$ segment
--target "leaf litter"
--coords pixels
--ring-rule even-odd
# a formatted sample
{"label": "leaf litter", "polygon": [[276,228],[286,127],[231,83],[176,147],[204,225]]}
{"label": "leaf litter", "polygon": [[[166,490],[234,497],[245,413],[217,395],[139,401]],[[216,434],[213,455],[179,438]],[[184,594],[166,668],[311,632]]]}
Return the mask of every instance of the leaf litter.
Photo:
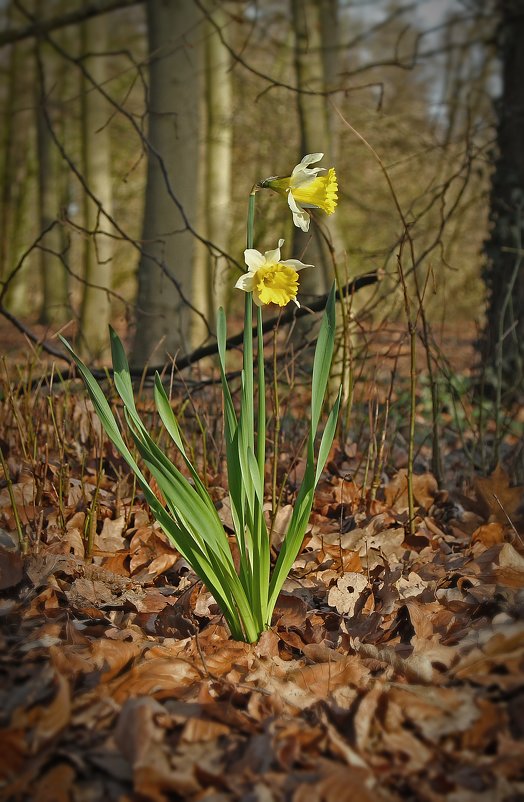
{"label": "leaf litter", "polygon": [[[356,479],[342,479],[349,457],[341,446],[334,449],[319,489],[305,542],[276,606],[271,628],[253,645],[232,641],[213,599],[155,525],[108,443],[96,458],[87,442],[97,434],[90,410],[78,401],[69,418],[78,426],[78,442],[54,461],[47,455],[41,470],[19,455],[7,426],[11,494],[5,476],[0,489],[0,798],[49,802],[206,800],[264,802],[397,802],[409,800],[467,802],[513,802],[524,797],[524,568],[522,487],[512,486],[502,468],[476,482],[469,496],[440,490],[430,472],[416,475],[415,492],[418,511],[414,536],[407,533],[406,470],[400,469],[372,500]],[[222,466],[208,466],[208,483],[226,528],[231,524]],[[277,552],[295,499],[290,485],[272,525],[272,549]],[[19,547],[17,515],[27,549]]]}

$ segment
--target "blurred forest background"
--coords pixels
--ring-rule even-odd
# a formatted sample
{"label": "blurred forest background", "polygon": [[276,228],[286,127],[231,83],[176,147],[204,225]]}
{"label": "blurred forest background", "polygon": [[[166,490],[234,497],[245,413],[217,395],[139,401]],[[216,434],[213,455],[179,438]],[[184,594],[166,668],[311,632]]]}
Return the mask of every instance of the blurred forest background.
{"label": "blurred forest background", "polygon": [[268,192],[258,194],[256,247],[271,249],[281,235],[286,238],[286,254],[317,263],[302,289],[305,304],[324,293],[335,275],[340,285],[372,271],[379,282],[356,294],[344,322],[356,334],[406,320],[406,302],[398,271],[406,278],[412,324],[423,328],[426,346],[432,329],[465,325],[478,331],[489,383],[510,375],[513,388],[522,380],[523,321],[516,315],[524,294],[524,282],[520,265],[524,176],[523,56],[517,47],[524,31],[524,3],[520,0],[414,0],[257,0],[152,0],[146,3],[129,0],[5,0],[1,5],[0,59],[1,85],[0,315],[51,351],[60,349],[48,338],[57,328],[72,337],[90,361],[107,359],[109,320],[126,332],[134,365],[155,364],[213,341],[214,309],[228,305],[233,321],[242,301],[230,292],[242,263],[247,195],[256,180],[289,172],[305,153],[324,151],[323,166],[336,166],[340,189],[339,209],[331,219],[319,214],[308,236],[294,230],[282,202]]}

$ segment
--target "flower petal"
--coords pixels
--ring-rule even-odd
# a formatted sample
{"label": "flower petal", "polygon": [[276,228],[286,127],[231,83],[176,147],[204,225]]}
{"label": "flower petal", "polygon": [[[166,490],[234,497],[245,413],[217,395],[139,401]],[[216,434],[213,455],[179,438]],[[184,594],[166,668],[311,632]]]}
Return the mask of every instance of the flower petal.
{"label": "flower petal", "polygon": [[291,267],[297,272],[305,268],[312,268],[316,265],[303,263],[299,260],[293,259],[287,259],[289,260],[284,260],[279,263],[283,265]]}
{"label": "flower petal", "polygon": [[308,167],[309,164],[315,163],[319,161],[324,157],[324,153],[315,153],[304,156],[300,163],[294,168],[292,172],[292,176]]}
{"label": "flower petal", "polygon": [[309,229],[310,221],[310,217],[296,201],[291,192],[288,192],[288,204],[292,212],[294,224],[306,233]]}
{"label": "flower petal", "polygon": [[256,273],[244,273],[237,281],[235,284],[235,288],[240,289],[246,292],[252,292],[254,285],[254,280]]}
{"label": "flower petal", "polygon": [[250,271],[254,271],[256,270],[266,263],[264,256],[256,249],[246,249],[244,252],[244,260]]}

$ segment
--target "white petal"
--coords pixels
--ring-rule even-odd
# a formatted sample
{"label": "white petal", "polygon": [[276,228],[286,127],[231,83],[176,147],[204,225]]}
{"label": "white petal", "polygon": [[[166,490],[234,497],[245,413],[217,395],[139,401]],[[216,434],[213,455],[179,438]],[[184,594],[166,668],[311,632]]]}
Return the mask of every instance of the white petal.
{"label": "white petal", "polygon": [[309,231],[310,217],[296,201],[291,192],[288,192],[288,204],[290,207],[293,214],[293,220],[294,224],[305,232]]}
{"label": "white petal", "polygon": [[284,239],[280,238],[278,242],[278,248],[265,252],[264,257],[265,255],[265,264],[275,264],[280,262],[281,255],[280,250],[283,245],[285,241]]}
{"label": "white petal", "polygon": [[235,285],[235,288],[240,289],[244,291],[249,292],[253,291],[254,281],[254,273],[244,273],[238,280]]}
{"label": "white petal", "polygon": [[302,231],[307,232],[309,231],[310,219],[308,215],[304,212],[298,213],[293,212],[293,221],[294,225],[302,230]]}
{"label": "white petal", "polygon": [[282,265],[291,267],[297,272],[305,268],[312,268],[316,265],[302,263],[301,261],[294,259],[289,259],[280,262]]}
{"label": "white petal", "polygon": [[324,153],[315,153],[306,155],[301,161],[300,164],[295,167],[292,173],[292,176],[308,167],[308,165],[315,163],[319,161],[324,157]]}
{"label": "white petal", "polygon": [[256,288],[253,292],[253,300],[255,304],[256,305],[260,307],[263,306],[260,296]]}
{"label": "white petal", "polygon": [[256,248],[247,248],[244,252],[244,260],[246,264],[250,270],[256,270],[263,265],[265,265],[266,261],[260,252],[254,249]]}
{"label": "white petal", "polygon": [[291,177],[290,183],[291,189],[293,189],[301,187],[305,187],[314,181],[319,173],[325,172],[325,168],[310,168],[312,169],[305,170]]}
{"label": "white petal", "polygon": [[265,255],[265,264],[268,265],[272,264],[276,264],[280,262],[281,254],[280,246],[278,248],[265,252],[264,257]]}

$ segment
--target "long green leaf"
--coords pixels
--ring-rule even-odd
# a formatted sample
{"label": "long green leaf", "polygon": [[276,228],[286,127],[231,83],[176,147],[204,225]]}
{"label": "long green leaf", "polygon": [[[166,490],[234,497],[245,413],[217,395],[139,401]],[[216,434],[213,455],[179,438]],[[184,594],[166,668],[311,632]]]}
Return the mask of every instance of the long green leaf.
{"label": "long green leaf", "polygon": [[319,421],[330,371],[334,345],[335,329],[335,284],[333,284],[327,301],[316,346],[314,360],[312,378],[311,419],[311,427],[313,434],[317,431]]}

